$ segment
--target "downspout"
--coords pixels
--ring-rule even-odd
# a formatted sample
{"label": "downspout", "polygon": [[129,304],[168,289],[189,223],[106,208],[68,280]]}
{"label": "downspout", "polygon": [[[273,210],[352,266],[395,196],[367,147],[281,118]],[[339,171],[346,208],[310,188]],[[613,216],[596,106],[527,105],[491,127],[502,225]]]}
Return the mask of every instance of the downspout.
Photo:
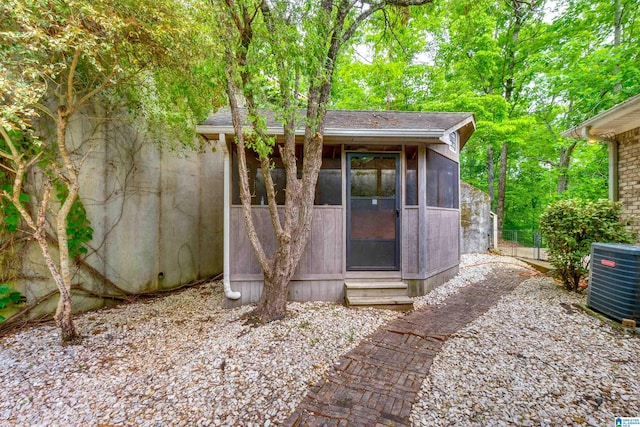
{"label": "downspout", "polygon": [[497,218],[497,214],[493,212],[490,212],[491,224],[492,243],[491,248],[494,249],[498,249],[498,233]]}
{"label": "downspout", "polygon": [[233,300],[237,300],[241,298],[241,293],[231,289],[230,280],[230,219],[231,197],[230,191],[231,187],[230,153],[226,141],[224,134],[220,134],[220,144],[224,153],[223,170],[224,177],[223,182],[224,187],[223,196],[223,207],[224,205],[223,221],[223,285],[226,298]]}
{"label": "downspout", "polygon": [[612,201],[619,201],[618,193],[618,142],[615,140],[608,142],[609,172],[609,199]]}
{"label": "downspout", "polygon": [[615,139],[597,135],[594,135],[590,133],[591,126],[585,126],[582,130],[582,137],[586,139],[588,142],[592,142],[596,141],[601,142],[605,142],[608,146],[608,156],[609,164],[608,168],[609,176],[608,180],[609,184],[608,188],[609,198],[612,201],[618,201],[618,143]]}

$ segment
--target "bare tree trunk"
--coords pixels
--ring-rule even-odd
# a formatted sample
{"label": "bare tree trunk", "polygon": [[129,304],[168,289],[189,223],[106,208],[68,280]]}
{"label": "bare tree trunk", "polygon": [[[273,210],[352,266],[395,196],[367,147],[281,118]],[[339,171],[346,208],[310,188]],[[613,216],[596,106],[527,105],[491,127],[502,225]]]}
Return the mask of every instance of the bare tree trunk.
{"label": "bare tree trunk", "polygon": [[[621,42],[622,24],[622,7],[621,0],[615,0],[614,30],[614,48],[618,48]],[[622,84],[619,77],[620,70],[620,66],[619,64],[615,66],[616,83],[613,90],[616,95],[622,88]]]}
{"label": "bare tree trunk", "polygon": [[3,196],[11,201],[27,224],[34,232],[34,237],[40,248],[47,266],[52,276],[60,294],[57,310],[54,319],[61,330],[61,338],[63,342],[70,342],[78,340],[80,336],[77,331],[71,317],[72,302],[70,284],[70,274],[67,286],[64,278],[54,260],[46,236],[46,214],[49,203],[52,187],[50,180],[45,179],[43,196],[39,203],[38,211],[35,217],[30,214],[20,200],[25,172],[33,161],[27,163],[17,156],[13,161],[17,166],[13,186],[12,193],[2,192]]}
{"label": "bare tree trunk", "polygon": [[281,275],[269,279],[265,274],[262,294],[257,307],[254,313],[260,320],[267,319],[270,321],[278,320],[284,317],[286,312],[286,305],[288,298],[288,285],[289,279]]}
{"label": "bare tree trunk", "polygon": [[60,292],[60,297],[54,319],[61,332],[62,342],[78,341],[81,337],[78,333],[72,320],[71,272],[67,228],[67,220],[73,204],[79,194],[79,180],[78,175],[67,148],[66,133],[69,117],[75,110],[60,105],[57,112],[57,135],[58,151],[61,157],[66,174],[59,177],[64,181],[69,193],[56,214],[56,226],[59,254],[59,271],[56,278],[56,273],[50,268]]}
{"label": "bare tree trunk", "polygon": [[559,160],[558,164],[559,174],[557,186],[557,194],[561,194],[568,189],[568,173],[570,165],[572,154],[577,144],[577,140],[575,140],[567,147],[561,147]]}
{"label": "bare tree trunk", "polygon": [[[46,264],[50,271],[59,290],[59,298],[56,312],[54,316],[54,320],[56,324],[60,329],[61,333],[61,341],[65,343],[78,341],[81,337],[76,328],[73,322],[71,314],[72,306],[72,299],[70,289],[65,284],[63,277],[59,272],[54,261],[44,233],[37,233],[36,239],[41,249]],[[40,230],[44,231],[44,227]]]}
{"label": "bare tree trunk", "polygon": [[501,235],[502,233],[504,221],[504,211],[506,187],[507,173],[508,146],[506,142],[502,144],[499,162],[500,162],[499,175],[498,197],[497,206],[498,230],[498,234]]}
{"label": "bare tree trunk", "polygon": [[283,233],[279,240],[280,244],[272,259],[270,269],[264,269],[264,285],[262,294],[254,313],[265,322],[280,319],[285,315],[289,283],[294,274],[308,241],[312,225],[316,182],[322,162],[322,139],[318,133],[306,147],[303,165],[303,175],[300,196],[298,200],[299,205],[285,205],[285,218],[291,217],[290,226],[286,221]]}
{"label": "bare tree trunk", "polygon": [[496,204],[495,203],[495,191],[494,187],[495,181],[494,162],[494,158],[493,147],[490,145],[488,145],[487,150],[487,170],[488,178],[487,176],[488,184],[488,192],[490,199],[490,205],[493,210]]}
{"label": "bare tree trunk", "polygon": [[[34,237],[41,249],[45,262],[53,277],[60,294],[57,310],[54,319],[61,330],[61,338],[63,342],[77,341],[80,337],[71,318],[72,301],[71,296],[71,277],[69,265],[69,255],[67,241],[66,219],[71,208],[73,198],[77,196],[77,175],[73,169],[70,174],[76,181],[75,190],[70,188],[70,193],[56,216],[56,227],[59,245],[64,243],[64,247],[60,246],[60,268],[56,265],[46,239],[46,216],[52,189],[50,178],[45,177],[43,196],[39,203],[38,211],[35,217],[27,211],[20,198],[23,187],[23,181],[26,171],[38,160],[37,156],[28,161],[24,160],[15,148],[10,135],[0,126],[0,132],[10,148],[11,154],[3,154],[17,166],[11,193],[3,190],[0,194],[11,201],[29,227],[34,231]],[[66,125],[68,118],[67,117],[61,122],[57,123],[58,138],[66,134]],[[63,142],[60,148],[64,154],[63,164],[71,166],[69,154],[66,150],[66,142]],[[62,230],[62,239],[59,237]]]}

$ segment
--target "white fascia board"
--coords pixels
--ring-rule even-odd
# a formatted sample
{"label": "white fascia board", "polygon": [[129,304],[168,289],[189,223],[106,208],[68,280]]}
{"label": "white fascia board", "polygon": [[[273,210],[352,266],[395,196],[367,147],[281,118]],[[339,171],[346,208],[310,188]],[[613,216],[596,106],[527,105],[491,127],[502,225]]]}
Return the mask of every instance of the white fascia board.
{"label": "white fascia board", "polygon": [[441,129],[359,129],[325,128],[324,133],[325,136],[351,136],[355,137],[359,136],[368,137],[384,137],[388,136],[393,137],[414,137],[437,138],[441,137],[445,131]]}
{"label": "white fascia board", "polygon": [[451,145],[450,136],[451,133],[455,132],[463,127],[468,124],[472,122],[474,130],[476,129],[476,124],[473,116],[471,115],[462,121],[447,129],[443,131],[443,135],[438,138],[446,144]]}
{"label": "white fascia board", "polygon": [[[367,129],[345,128],[325,128],[323,135],[328,136],[372,137],[408,137],[441,138],[447,131],[443,129]],[[196,132],[199,134],[234,134],[234,129],[230,126],[222,126],[196,125]],[[284,130],[280,127],[268,127],[266,131],[267,135],[284,135]],[[304,129],[296,129],[296,135],[304,135]]]}
{"label": "white fascia board", "polygon": [[619,104],[612,107],[570,129],[563,132],[560,136],[567,138],[584,139],[581,128],[590,127],[596,133],[595,129],[606,127],[610,122],[640,109],[640,95],[636,95]]}
{"label": "white fascia board", "polygon": [[453,126],[443,131],[449,134],[454,132],[461,128],[470,123],[474,124],[473,125],[474,131],[476,128],[476,124],[473,116],[471,114],[470,116]]}

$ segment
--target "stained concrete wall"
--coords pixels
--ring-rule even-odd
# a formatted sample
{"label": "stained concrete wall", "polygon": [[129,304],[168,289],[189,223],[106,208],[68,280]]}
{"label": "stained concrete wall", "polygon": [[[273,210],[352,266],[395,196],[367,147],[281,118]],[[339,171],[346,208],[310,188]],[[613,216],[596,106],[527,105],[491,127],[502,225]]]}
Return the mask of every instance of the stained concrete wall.
{"label": "stained concrete wall", "polygon": [[460,191],[460,197],[462,236],[462,242],[461,253],[481,253],[485,252],[489,249],[491,232],[490,198],[486,193],[464,182],[461,182]]}
{"label": "stained concrete wall", "polygon": [[[200,152],[186,151],[172,151],[150,137],[149,133],[119,121],[98,122],[93,118],[103,116],[103,112],[95,106],[76,116],[70,126],[70,142],[77,151],[76,159],[88,151],[88,156],[81,169],[81,187],[80,194],[93,230],[93,239],[88,245],[89,253],[81,264],[74,268],[74,283],[99,294],[117,294],[116,287],[135,293],[159,289],[166,289],[199,279],[212,277],[222,272],[223,254],[223,155],[210,146]],[[13,285],[32,302],[56,289],[37,244],[32,244],[23,263],[23,278]],[[74,297],[75,310],[84,310],[101,306],[105,301],[79,292]],[[55,311],[55,296],[33,314]],[[38,170],[30,174],[30,186],[39,186]]]}

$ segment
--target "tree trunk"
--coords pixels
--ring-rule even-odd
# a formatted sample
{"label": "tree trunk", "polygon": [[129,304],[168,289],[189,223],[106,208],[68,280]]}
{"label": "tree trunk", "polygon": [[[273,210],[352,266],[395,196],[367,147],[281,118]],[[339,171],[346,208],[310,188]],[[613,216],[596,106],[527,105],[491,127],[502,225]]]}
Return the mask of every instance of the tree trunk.
{"label": "tree trunk", "polygon": [[490,145],[488,145],[487,152],[487,170],[488,178],[487,176],[488,184],[488,192],[490,199],[490,203],[491,209],[495,209],[496,204],[495,201],[495,191],[494,186],[495,182],[494,163],[494,158],[493,147]]}
{"label": "tree trunk", "polygon": [[301,190],[298,198],[294,198],[284,207],[286,220],[282,233],[278,236],[279,246],[268,269],[264,269],[264,288],[254,313],[265,323],[285,317],[286,312],[286,305],[288,294],[288,286],[305,249],[310,235],[313,218],[315,191],[317,179],[322,161],[322,138],[316,133],[306,147],[303,162],[303,173]]}
{"label": "tree trunk", "polygon": [[[12,193],[2,192],[3,196],[9,199],[27,224],[29,228],[33,230],[33,236],[40,247],[47,266],[50,271],[60,293],[60,297],[57,310],[54,319],[61,330],[61,338],[63,342],[77,341],[80,337],[71,319],[72,301],[71,297],[70,274],[68,278],[67,283],[53,259],[46,237],[47,220],[46,216],[52,189],[51,180],[45,177],[43,194],[36,216],[32,215],[25,207],[20,199],[23,186],[23,181],[27,170],[39,157],[26,161],[17,153],[9,135],[0,128],[0,132],[7,143],[12,149],[13,156],[11,160],[17,166],[13,184]],[[68,246],[60,249],[61,256],[66,251],[68,263]],[[67,212],[64,217],[65,221],[64,235],[66,240],[66,222]],[[64,126],[58,130],[66,130]]]}
{"label": "tree trunk", "polygon": [[81,335],[77,331],[72,319],[72,300],[70,291],[64,288],[64,291],[60,293],[60,297],[54,318],[56,325],[60,328],[61,336],[62,343],[70,343],[77,342],[81,339]]}
{"label": "tree trunk", "polygon": [[[289,272],[295,269],[293,260],[285,260],[276,258],[273,267],[270,272],[264,272],[264,281],[262,294],[254,313],[264,323],[269,322],[283,318],[286,314],[286,306],[288,298],[288,286],[291,278]],[[288,265],[279,265],[284,261]]]}
{"label": "tree trunk", "polygon": [[[621,0],[615,0],[614,28],[614,47],[617,55],[617,49],[621,45],[622,22],[622,7]],[[622,88],[622,83],[619,81],[621,80],[619,75],[620,71],[620,67],[619,62],[615,69],[615,77],[616,83],[613,90],[614,94],[617,94]]]}
{"label": "tree trunk", "polygon": [[80,339],[80,335],[77,331],[71,317],[72,303],[72,299],[70,293],[64,285],[64,282],[55,264],[46,239],[42,233],[38,233],[36,239],[42,251],[45,262],[49,269],[59,290],[60,296],[58,302],[57,309],[54,318],[56,325],[60,328],[61,334],[61,339],[63,343],[74,342]]}
{"label": "tree trunk", "polygon": [[54,320],[56,324],[60,329],[61,335],[61,341],[64,343],[77,342],[81,337],[76,328],[72,320],[71,309],[72,311],[72,300],[70,288],[66,286],[65,281],[54,261],[45,235],[46,231],[44,225],[45,220],[43,207],[46,206],[46,202],[50,191],[50,185],[48,182],[45,191],[45,197],[42,204],[37,224],[38,228],[35,234],[35,238],[41,249],[45,262],[51,273],[60,293],[56,312],[54,316]]}
{"label": "tree trunk", "polygon": [[59,270],[56,278],[56,272],[52,271],[60,292],[60,297],[54,319],[61,331],[62,342],[69,342],[78,340],[82,337],[77,332],[72,320],[71,270],[68,241],[67,227],[69,214],[79,192],[79,179],[66,145],[66,131],[69,118],[74,110],[60,105],[57,112],[57,137],[58,149],[67,176],[61,178],[65,183],[68,190],[68,195],[60,207],[56,215],[56,227],[59,255]]}
{"label": "tree trunk", "polygon": [[511,45],[507,45],[505,50],[507,53],[506,61],[507,65],[506,75],[503,75],[503,79],[504,97],[507,102],[511,102],[514,93],[515,85],[516,48],[519,41],[519,33],[523,25],[524,20],[522,6],[518,1],[512,1],[512,7],[514,14],[514,21],[512,27],[513,32],[511,39]]}
{"label": "tree trunk", "polygon": [[572,154],[577,144],[577,140],[567,147],[561,147],[559,160],[558,164],[559,174],[557,186],[557,194],[561,194],[568,189],[568,172],[570,165]]}
{"label": "tree trunk", "polygon": [[507,163],[508,147],[506,141],[502,145],[500,155],[499,182],[498,193],[497,210],[496,214],[498,219],[498,233],[501,237],[504,221],[504,215],[505,195],[506,191],[507,169]]}

